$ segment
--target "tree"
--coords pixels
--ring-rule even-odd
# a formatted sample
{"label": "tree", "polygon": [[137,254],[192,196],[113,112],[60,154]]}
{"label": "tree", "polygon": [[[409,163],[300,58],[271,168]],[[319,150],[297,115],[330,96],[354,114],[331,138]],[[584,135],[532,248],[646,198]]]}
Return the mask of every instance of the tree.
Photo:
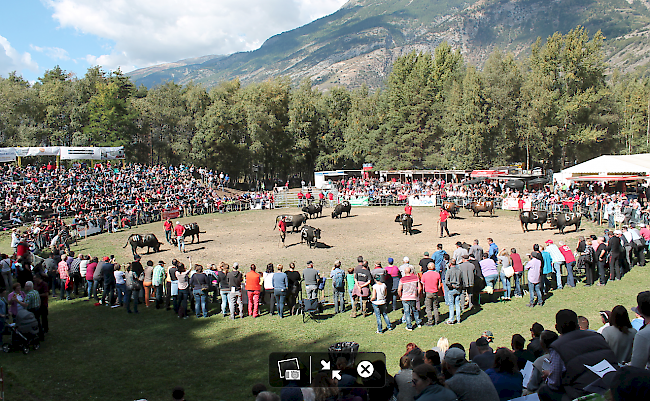
{"label": "tree", "polygon": [[93,146],[126,146],[127,157],[131,157],[133,151],[128,145],[134,142],[137,137],[137,127],[134,122],[136,118],[136,112],[131,103],[131,97],[135,88],[128,78],[124,75],[118,70],[109,74],[105,81],[97,83],[97,93],[89,99],[89,123],[82,132],[91,140]]}
{"label": "tree", "polygon": [[234,180],[250,171],[251,155],[249,148],[251,142],[248,133],[242,90],[239,80],[224,82],[210,91],[210,104],[197,125],[197,131],[192,140],[193,152],[197,160],[202,160],[201,164],[219,171],[226,171]]}
{"label": "tree", "polygon": [[246,119],[247,132],[250,139],[250,150],[252,154],[252,163],[257,166],[261,166],[263,172],[262,176],[267,179],[279,176],[286,176],[291,169],[293,158],[291,151],[295,144],[288,128],[289,117],[290,84],[288,78],[280,78],[257,84],[252,84],[243,90],[243,101]]}
{"label": "tree", "polygon": [[320,139],[320,151],[316,163],[316,168],[320,170],[330,170],[344,168],[349,166],[354,169],[352,161],[345,154],[346,140],[345,133],[348,123],[348,115],[352,107],[352,98],[350,92],[342,86],[336,86],[329,91],[329,93],[321,98],[321,102],[319,106],[323,111],[326,128]]}
{"label": "tree", "polygon": [[299,86],[291,92],[289,107],[289,123],[288,128],[292,138],[293,144],[293,148],[290,154],[294,160],[294,166],[295,170],[308,175],[312,173],[316,165],[317,158],[321,150],[322,138],[327,130],[327,113],[321,109],[321,102],[322,94],[316,89],[312,88],[310,80],[303,80]]}

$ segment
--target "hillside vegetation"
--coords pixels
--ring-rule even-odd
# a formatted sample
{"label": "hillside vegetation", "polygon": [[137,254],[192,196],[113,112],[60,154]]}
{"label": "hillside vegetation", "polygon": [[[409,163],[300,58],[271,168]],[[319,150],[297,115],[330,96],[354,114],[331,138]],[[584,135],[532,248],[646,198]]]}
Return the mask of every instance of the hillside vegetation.
{"label": "hillside vegetation", "polygon": [[494,48],[509,51],[519,58],[527,56],[531,45],[540,37],[545,39],[556,31],[564,33],[579,25],[591,32],[601,31],[605,38],[604,52],[610,67],[629,72],[637,69],[644,72],[649,52],[650,14],[647,1],[625,0],[439,0],[351,0],[336,12],[299,28],[273,36],[255,51],[237,53],[227,56],[209,56],[135,71],[129,74],[136,83],[151,87],[168,80],[183,84],[193,81],[210,88],[223,81],[238,78],[242,83],[257,82],[280,76],[288,76],[294,84],[306,78],[323,89],[341,85],[351,89],[366,85],[372,90],[383,84],[397,58],[413,51],[432,52],[443,40],[460,51],[469,64],[482,68]]}

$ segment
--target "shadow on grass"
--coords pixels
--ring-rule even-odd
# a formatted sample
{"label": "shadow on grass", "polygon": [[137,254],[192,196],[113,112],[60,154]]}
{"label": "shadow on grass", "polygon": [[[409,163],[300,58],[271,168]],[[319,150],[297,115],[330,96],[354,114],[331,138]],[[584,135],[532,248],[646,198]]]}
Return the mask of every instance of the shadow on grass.
{"label": "shadow on grass", "polygon": [[[36,400],[127,400],[140,399],[157,400],[170,399],[172,388],[183,386],[189,399],[233,400],[250,398],[250,388],[256,383],[268,384],[268,354],[277,351],[326,351],[329,346],[339,341],[328,330],[315,334],[308,323],[303,325],[301,316],[286,318],[281,322],[275,319],[255,319],[248,317],[232,321],[219,315],[219,304],[210,304],[212,317],[205,319],[195,319],[193,311],[188,311],[191,318],[185,320],[177,318],[173,311],[140,307],[140,314],[127,314],[123,307],[113,309],[93,306],[89,303],[75,300],[71,302],[53,302],[50,309],[50,331],[40,350],[24,355],[17,353],[6,354],[4,365],[7,397],[15,400],[17,395]],[[286,332],[276,332],[277,324],[284,324]],[[121,385],[114,386],[117,379]]]}

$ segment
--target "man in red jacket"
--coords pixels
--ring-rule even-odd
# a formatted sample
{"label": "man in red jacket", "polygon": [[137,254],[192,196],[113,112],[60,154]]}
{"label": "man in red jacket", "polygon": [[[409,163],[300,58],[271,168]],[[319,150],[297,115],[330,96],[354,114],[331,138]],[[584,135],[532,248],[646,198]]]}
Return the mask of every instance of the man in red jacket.
{"label": "man in red jacket", "polygon": [[286,248],[285,242],[286,234],[286,225],[284,217],[280,219],[280,220],[278,223],[278,228],[280,232],[280,235],[283,247]]}
{"label": "man in red jacket", "polygon": [[180,252],[185,253],[184,235],[185,231],[185,226],[181,225],[179,221],[177,221],[174,229],[177,240],[178,247]]}
{"label": "man in red jacket", "polygon": [[451,236],[447,226],[447,219],[448,219],[450,215],[442,206],[440,209],[439,221],[440,227],[440,238],[444,237],[443,236],[443,231],[446,231],[448,237],[450,237]]}
{"label": "man in red jacket", "polygon": [[168,217],[163,224],[166,239],[169,244],[171,244],[172,230],[173,225],[172,224],[171,219]]}
{"label": "man in red jacket", "polygon": [[570,277],[574,277],[573,269],[576,264],[576,260],[571,249],[563,242],[561,240],[558,247],[565,259],[565,265],[568,271],[570,271]]}

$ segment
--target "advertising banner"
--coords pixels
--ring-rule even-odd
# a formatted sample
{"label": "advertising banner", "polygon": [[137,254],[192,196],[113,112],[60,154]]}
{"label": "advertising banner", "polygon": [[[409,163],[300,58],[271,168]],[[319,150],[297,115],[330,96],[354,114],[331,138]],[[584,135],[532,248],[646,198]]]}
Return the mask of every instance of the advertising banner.
{"label": "advertising banner", "polygon": [[349,201],[352,206],[369,206],[369,197],[367,196],[361,196],[359,197],[350,197]]}
{"label": "advertising banner", "polygon": [[25,156],[55,156],[59,155],[60,151],[60,147],[28,147],[30,148],[26,148],[27,152]]}
{"label": "advertising banner", "polygon": [[414,207],[419,206],[424,206],[435,207],[436,205],[436,197],[434,196],[409,196],[408,201],[410,206]]}
{"label": "advertising banner", "polygon": [[124,159],[125,157],[124,148],[122,147],[102,147],[101,150],[101,160],[107,160]]}
{"label": "advertising banner", "polygon": [[181,208],[178,207],[167,210],[163,210],[162,213],[162,219],[165,220],[168,218],[173,219],[178,218],[180,215],[180,209]]}
{"label": "advertising banner", "polygon": [[[502,202],[502,209],[505,210],[517,210],[519,209],[518,202],[518,198],[517,198],[507,197],[509,198],[504,198]],[[531,200],[529,199],[525,199],[524,201],[523,210],[526,211],[530,211],[531,209]]]}
{"label": "advertising banner", "polygon": [[8,162],[15,161],[17,157],[16,153],[14,149],[15,148],[0,148],[0,162]]}
{"label": "advertising banner", "polygon": [[91,147],[61,147],[60,156],[61,160],[101,160],[101,148]]}

